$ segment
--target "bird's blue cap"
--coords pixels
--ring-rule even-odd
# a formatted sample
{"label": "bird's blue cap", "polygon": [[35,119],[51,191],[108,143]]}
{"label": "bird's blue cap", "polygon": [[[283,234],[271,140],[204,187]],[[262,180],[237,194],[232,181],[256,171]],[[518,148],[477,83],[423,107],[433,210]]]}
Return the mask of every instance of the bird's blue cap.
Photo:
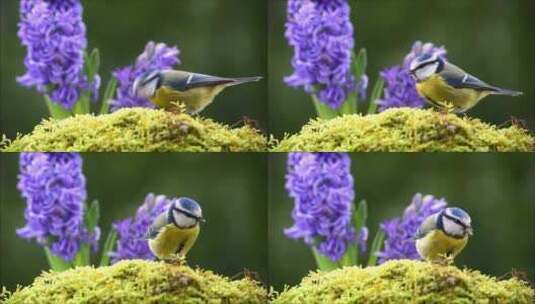
{"label": "bird's blue cap", "polygon": [[175,204],[176,208],[192,215],[198,218],[202,218],[202,211],[200,205],[194,200],[190,198],[185,197],[181,197],[181,198],[176,199]]}
{"label": "bird's blue cap", "polygon": [[468,224],[470,224],[471,220],[471,219],[467,212],[460,208],[454,207],[449,207],[451,208],[447,208],[444,210],[445,214],[451,217],[459,219]]}

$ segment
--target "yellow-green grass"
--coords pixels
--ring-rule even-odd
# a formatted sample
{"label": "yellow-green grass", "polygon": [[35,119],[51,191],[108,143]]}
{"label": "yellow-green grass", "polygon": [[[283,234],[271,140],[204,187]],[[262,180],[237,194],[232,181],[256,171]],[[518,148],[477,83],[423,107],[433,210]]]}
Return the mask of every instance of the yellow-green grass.
{"label": "yellow-green grass", "polygon": [[305,277],[299,285],[285,290],[272,302],[276,304],[295,304],[299,303],[314,304],[324,303],[339,304],[360,303],[358,304],[379,303],[400,304],[408,303],[459,304],[463,303],[499,304],[503,303],[512,304],[524,304],[533,303],[534,291],[526,282],[513,278],[506,280],[499,280],[474,270],[460,269],[454,266],[446,266],[411,260],[396,260],[387,262],[379,266],[364,268],[354,267],[347,267],[329,272],[314,272]]}
{"label": "yellow-green grass", "polygon": [[315,152],[328,151],[361,152],[387,151],[394,152],[410,152],[433,151],[453,152],[486,151],[533,151],[535,147],[535,139],[527,130],[515,125],[499,128],[467,116],[460,116],[453,114],[443,114],[431,109],[393,108],[378,114],[362,116],[358,115],[347,115],[329,120],[314,119],[304,126],[299,133],[284,138],[271,150],[279,152],[302,151]]}
{"label": "yellow-green grass", "polygon": [[20,288],[11,294],[5,290],[0,298],[0,302],[8,304],[43,304],[116,303],[182,303],[186,304],[201,303],[243,303],[254,304],[267,302],[267,291],[257,282],[246,278],[233,281],[207,270],[193,269],[187,266],[170,264],[163,262],[158,262],[138,260],[126,260],[110,266],[96,268],[90,267],[80,267],[63,272],[45,272],[35,279],[30,286]]}
{"label": "yellow-green grass", "polygon": [[249,126],[244,126],[237,128],[231,128],[202,117],[194,117],[184,114],[176,114],[159,110],[139,108],[128,108],[104,115],[80,115],[62,120],[56,120],[52,119],[44,120],[29,134],[20,136],[13,140],[4,140],[2,150],[11,152],[28,151],[69,151],[86,152],[117,151],[148,152],[152,151],[195,152],[208,151],[212,152],[267,151],[267,138]]}

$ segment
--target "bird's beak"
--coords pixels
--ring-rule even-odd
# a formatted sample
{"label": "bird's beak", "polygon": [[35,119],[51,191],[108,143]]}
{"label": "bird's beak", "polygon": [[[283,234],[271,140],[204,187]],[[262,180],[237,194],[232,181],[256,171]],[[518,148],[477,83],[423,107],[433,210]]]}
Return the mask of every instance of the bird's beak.
{"label": "bird's beak", "polygon": [[466,230],[469,236],[473,236],[473,231],[472,227],[467,227]]}
{"label": "bird's beak", "polygon": [[205,222],[206,224],[206,220],[203,218],[202,217],[198,218],[198,220],[199,222],[204,224]]}

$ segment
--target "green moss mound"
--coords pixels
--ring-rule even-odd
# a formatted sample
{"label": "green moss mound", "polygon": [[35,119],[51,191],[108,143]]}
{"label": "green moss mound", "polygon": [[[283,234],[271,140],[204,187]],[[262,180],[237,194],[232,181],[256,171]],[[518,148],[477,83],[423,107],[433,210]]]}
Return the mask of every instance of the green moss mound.
{"label": "green moss mound", "polygon": [[516,126],[500,129],[472,118],[466,117],[460,117],[454,114],[445,115],[431,109],[393,108],[378,114],[365,116],[357,115],[347,115],[329,120],[318,119],[310,121],[298,134],[284,138],[273,150],[277,152],[302,151],[318,152],[323,151],[373,152],[378,151],[404,152],[437,151],[457,151],[461,152],[478,151],[533,151],[535,146],[535,138],[526,130]]}
{"label": "green moss mound", "polygon": [[18,290],[10,295],[4,294],[6,304],[49,303],[69,304],[74,303],[179,303],[267,303],[267,293],[257,282],[247,279],[232,281],[208,271],[197,269],[192,269],[186,266],[174,265],[158,262],[135,260],[121,261],[113,266],[96,268],[88,267],[81,267],[68,271],[57,273],[53,272],[45,273],[35,279],[32,285]]}
{"label": "green moss mound", "polygon": [[3,151],[70,151],[89,152],[112,151],[131,151],[135,152],[152,151],[183,151],[194,152],[209,151],[213,152],[226,151],[267,151],[267,139],[256,130],[248,126],[232,129],[205,118],[189,116],[185,114],[175,114],[159,110],[139,108],[120,109],[112,114],[98,115],[80,115],[62,120],[45,120],[34,128],[32,133],[18,138],[4,147]]}
{"label": "green moss mound", "polygon": [[443,266],[424,262],[408,260],[398,260],[388,262],[379,266],[365,268],[349,267],[324,273],[320,272],[312,273],[303,280],[300,285],[284,291],[274,300],[273,304],[304,303],[310,304],[321,303],[331,303],[335,304],[352,303],[455,303],[532,303],[534,292],[527,283],[516,279],[500,281],[482,274],[477,271],[459,269],[454,266]]}

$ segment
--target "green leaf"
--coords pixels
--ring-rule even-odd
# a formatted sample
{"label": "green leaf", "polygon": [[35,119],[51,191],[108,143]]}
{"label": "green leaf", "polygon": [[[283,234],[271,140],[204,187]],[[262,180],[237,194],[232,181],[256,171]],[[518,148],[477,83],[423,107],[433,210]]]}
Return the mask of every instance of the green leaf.
{"label": "green leaf", "polygon": [[[352,54],[352,72],[358,85],[361,80],[362,76],[365,74],[367,66],[367,53],[365,48],[361,48],[357,56],[353,49]],[[356,91],[353,95],[352,93],[349,98],[351,114],[355,114],[358,113],[358,109],[359,99],[358,94]],[[344,114],[348,114],[345,111]]]}
{"label": "green leaf", "polygon": [[341,258],[340,262],[341,266],[349,266],[358,265],[358,247],[354,244],[350,244],[346,249],[345,255]]}
{"label": "green leaf", "polygon": [[359,82],[362,76],[366,73],[367,65],[367,52],[365,48],[361,48],[357,56],[353,51],[352,56],[353,63],[352,70],[356,81]]}
{"label": "green leaf", "polygon": [[62,258],[55,255],[51,252],[49,248],[45,246],[45,248],[44,246],[45,252],[50,268],[55,271],[64,271],[71,268],[72,264],[69,262],[62,259]]}
{"label": "green leaf", "polygon": [[368,115],[371,114],[375,114],[377,110],[377,101],[380,99],[383,92],[384,84],[384,80],[380,75],[378,79],[375,83],[370,99],[370,104],[368,110]]}
{"label": "green leaf", "polygon": [[340,115],[338,111],[331,108],[323,103],[319,101],[315,95],[311,95],[317,112],[319,117],[323,119],[331,119],[336,117]]}
{"label": "green leaf", "polygon": [[88,114],[90,111],[90,94],[91,93],[87,92],[83,94],[82,94],[74,106],[72,112],[75,114]]}
{"label": "green leaf", "polygon": [[[361,200],[358,205],[357,209],[353,214],[353,224],[355,229],[355,233],[357,233],[357,234],[361,232],[362,228],[366,226],[367,214],[367,203],[365,200]],[[356,263],[358,263],[358,245],[355,245],[357,249],[356,256],[357,256]]]}
{"label": "green leaf", "polygon": [[113,76],[108,82],[106,88],[102,101],[101,108],[99,114],[107,114],[109,111],[109,103],[112,98],[113,100],[113,97],[115,93],[117,84],[117,79]]}
{"label": "green leaf", "polygon": [[321,254],[317,249],[313,247],[312,249],[318,268],[319,269],[323,271],[330,271],[338,268],[339,267],[338,263],[337,263],[333,261],[329,258]]}
{"label": "green leaf", "polygon": [[71,116],[71,111],[68,110],[64,108],[60,105],[52,101],[48,96],[49,95],[44,95],[45,101],[49,110],[50,114],[51,117],[59,120],[67,118]]}
{"label": "green leaf", "polygon": [[87,208],[84,221],[86,227],[89,232],[93,232],[98,223],[100,216],[100,212],[99,203],[96,199],[90,204],[89,208]]}
{"label": "green leaf", "polygon": [[113,227],[108,234],[101,254],[100,266],[108,266],[110,261],[110,257],[109,254],[114,248],[116,243],[117,233],[116,231]]}
{"label": "green leaf", "polygon": [[80,247],[78,252],[75,257],[73,262],[75,267],[76,266],[86,266],[90,265],[90,245],[88,244],[82,244]]}
{"label": "green leaf", "polygon": [[365,200],[361,200],[359,203],[356,211],[353,215],[354,225],[356,234],[357,233],[359,233],[364,226],[365,228],[367,217],[367,203]]}
{"label": "green leaf", "polygon": [[100,53],[99,51],[97,48],[93,49],[90,55],[88,55],[86,51],[84,54],[84,70],[88,80],[91,82],[93,81],[94,77],[98,73],[100,66]]}
{"label": "green leaf", "polygon": [[375,266],[377,263],[377,258],[378,258],[377,254],[381,249],[383,244],[384,238],[384,232],[380,227],[376,234],[369,252],[368,266]]}
{"label": "green leaf", "polygon": [[101,61],[100,57],[100,53],[98,49],[96,48],[92,51],[91,55],[92,63],[92,76],[91,80],[93,80],[93,77],[99,72]]}
{"label": "green leaf", "polygon": [[341,114],[356,114],[357,112],[358,95],[356,92],[352,92],[354,93],[349,94],[347,99],[346,100],[342,105],[339,110],[340,115]]}

